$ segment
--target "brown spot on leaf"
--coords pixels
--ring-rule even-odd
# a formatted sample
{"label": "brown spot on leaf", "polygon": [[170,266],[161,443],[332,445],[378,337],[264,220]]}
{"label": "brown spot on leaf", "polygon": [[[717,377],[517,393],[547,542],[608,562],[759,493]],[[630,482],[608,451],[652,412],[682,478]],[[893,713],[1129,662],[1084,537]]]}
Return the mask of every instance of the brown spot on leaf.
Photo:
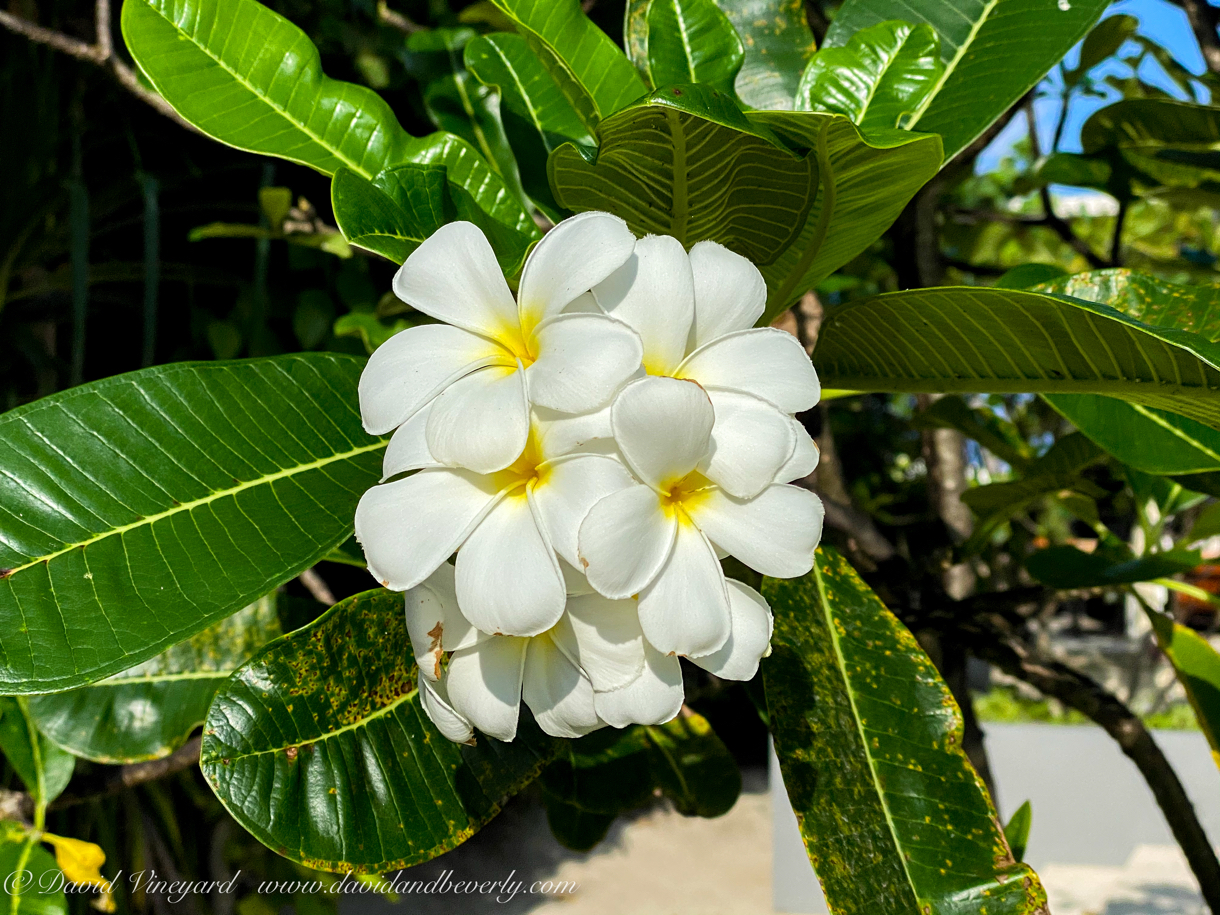
{"label": "brown spot on leaf", "polygon": [[13,569],[0,569],[0,580],[8,579],[13,573]]}
{"label": "brown spot on leaf", "polygon": [[285,749],[285,754],[289,762],[295,761],[299,751],[297,746],[290,746]]}

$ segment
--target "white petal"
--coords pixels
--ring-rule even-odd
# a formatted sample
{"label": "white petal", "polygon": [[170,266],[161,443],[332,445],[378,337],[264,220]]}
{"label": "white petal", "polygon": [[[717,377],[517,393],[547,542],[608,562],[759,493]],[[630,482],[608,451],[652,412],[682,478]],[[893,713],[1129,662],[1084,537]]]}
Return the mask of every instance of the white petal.
{"label": "white petal", "polygon": [[477,369],[493,363],[502,363],[511,358],[503,348],[488,340],[455,327],[437,324],[430,324],[406,329],[392,337],[372,354],[360,378],[358,388],[362,419],[365,429],[372,434],[381,435],[400,425],[451,383]]}
{"label": "white petal", "polygon": [[706,388],[715,387],[752,394],[770,402],[786,413],[802,412],[814,406],[820,397],[820,384],[809,357],[797,339],[789,333],[773,328],[757,328],[733,333],[719,338],[692,353],[673,375],[697,381]]}
{"label": "white petal", "polygon": [[681,667],[678,658],[664,655],[645,642],[645,666],[639,677],[627,686],[613,691],[595,693],[594,701],[598,715],[608,724],[614,727],[625,727],[634,723],[649,725],[662,724],[674,718],[681,709],[684,697]]}
{"label": "white petal", "polygon": [[450,659],[445,678],[451,707],[485,734],[503,741],[512,741],[516,733],[528,639],[509,637],[496,637],[480,642],[477,646],[454,653]]}
{"label": "white petal", "polygon": [[789,417],[794,433],[794,446],[793,451],[787,462],[777,471],[774,482],[786,483],[805,478],[811,474],[818,465],[820,453],[816,444],[801,421],[795,417]]}
{"label": "white petal", "polygon": [[753,497],[774,480],[778,471],[792,455],[796,439],[790,418],[768,403],[753,396],[732,391],[708,390],[708,394],[715,412],[715,421],[711,435],[710,452],[700,465],[701,472],[732,495],[743,498]]}
{"label": "white petal", "polygon": [[588,291],[580,295],[564,308],[563,313],[579,313],[604,314],[591,291]]}
{"label": "white petal", "polygon": [[395,590],[405,590],[418,585],[455,552],[493,503],[497,495],[486,478],[463,471],[447,469],[426,469],[404,479],[372,487],[361,498],[355,514],[355,533],[364,550],[369,571],[383,586]]}
{"label": "white petal", "polygon": [[447,323],[496,339],[519,339],[520,335],[516,306],[496,260],[493,249],[480,229],[471,223],[458,221],[444,225],[423,242],[406,260],[394,277],[393,290],[400,299],[422,312]]}
{"label": "white petal", "polygon": [[634,485],[634,481],[625,466],[614,457],[599,455],[575,455],[558,459],[548,464],[534,491],[535,500],[555,551],[573,566],[579,566],[578,539],[580,526],[594,504],[606,496]]}
{"label": "white petal", "polygon": [[606,405],[617,390],[641,367],[642,347],[637,333],[624,323],[603,315],[583,314],[563,314],[548,319],[537,329],[535,339],[536,361],[527,369],[527,385],[530,403],[567,413],[585,413]]}
{"label": "white petal", "polygon": [[558,562],[531,509],[526,491],[522,488],[504,497],[478,525],[458,553],[456,561],[456,589],[458,604],[464,614],[476,628],[488,633],[530,637],[552,627],[564,611],[565,588]]}
{"label": "white petal", "polygon": [[525,447],[529,432],[529,410],[525,395],[524,373],[518,369],[497,366],[480,370],[449,386],[436,400],[431,409],[426,428],[427,446],[433,457],[442,464],[461,467],[481,473],[491,473],[509,466],[520,456]]}
{"label": "white petal", "polygon": [[584,573],[565,561],[561,561],[560,566],[564,577],[566,594],[569,598],[579,596],[595,594],[594,589],[590,586]]}
{"label": "white petal", "polygon": [[695,292],[690,260],[679,240],[669,236],[649,236],[636,243],[634,253],[621,268],[593,289],[597,301],[606,313],[627,323],[638,331],[643,342],[644,363],[651,374],[668,374],[679,365],[685,354],[694,315]]}
{"label": "white petal", "polygon": [[687,520],[678,523],[674,547],[665,565],[650,585],[641,591],[639,597],[639,619],[646,639],[662,653],[695,656],[708,654],[720,648],[728,639],[731,627],[728,593],[723,572],[707,538]]}
{"label": "white petal", "polygon": [[639,622],[636,602],[631,600],[615,601],[594,594],[569,598],[565,614],[550,635],[564,654],[585,673],[597,691],[624,687],[641,673],[644,662],[643,637]]}
{"label": "white petal", "polygon": [[638,484],[601,499],[592,508],[581,525],[578,537],[578,555],[591,587],[604,596],[619,600],[632,597],[650,583],[665,563],[673,544],[677,522],[673,514],[663,511],[657,494],[647,487]]}
{"label": "white petal", "polygon": [[418,687],[424,711],[443,736],[456,743],[470,743],[474,737],[471,722],[455,710],[449,702],[446,688],[444,682],[434,682],[425,678],[421,669],[418,679]]}
{"label": "white petal", "polygon": [[712,241],[701,241],[691,249],[689,255],[694,279],[695,311],[692,345],[698,347],[730,332],[751,328],[764,312],[767,293],[765,282],[758,268],[746,258]]}
{"label": "white petal", "polygon": [[627,463],[642,482],[666,492],[698,466],[708,453],[715,414],[707,393],[697,384],[666,377],[649,376],[629,383],[616,398],[611,410],[611,424],[615,439]]}
{"label": "white petal", "polygon": [[771,610],[762,596],[752,588],[738,581],[729,579],[728,584],[732,622],[732,631],[728,640],[717,652],[701,657],[692,658],[693,663],[724,679],[745,681],[753,678],[758,669],[759,661],[769,653],[773,622]]}
{"label": "white petal", "polygon": [[593,688],[589,681],[563,654],[547,635],[530,640],[526,659],[523,690],[524,699],[542,730],[551,736],[573,738],[582,736],[602,726],[595,709]]}
{"label": "white petal", "polygon": [[576,215],[557,224],[531,251],[522,272],[519,288],[521,327],[528,330],[549,316],[557,314],[616,270],[629,258],[636,243],[635,238],[623,220],[610,214],[594,211]]}
{"label": "white petal", "polygon": [[610,424],[611,406],[607,405],[597,410],[581,414],[565,414],[535,406],[532,412],[533,422],[542,457],[547,460],[571,453],[617,453],[617,447],[613,441],[613,432]]}
{"label": "white petal", "polygon": [[701,492],[697,499],[683,505],[695,522],[716,545],[762,574],[782,578],[800,577],[812,569],[814,550],[820,540],[824,513],[821,501],[813,493],[793,485],[773,484],[752,500],[737,500],[715,487]]}
{"label": "white petal", "polygon": [[489,637],[475,629],[459,610],[456,596],[453,566],[445,562],[425,581],[406,592],[404,601],[406,624],[414,655],[422,675],[433,681],[441,679],[441,654],[472,646],[481,639]]}
{"label": "white petal", "polygon": [[413,415],[394,431],[383,457],[383,471],[382,482],[398,474],[427,467],[436,467],[443,466],[434,459],[427,445],[426,429],[429,416],[435,399]]}

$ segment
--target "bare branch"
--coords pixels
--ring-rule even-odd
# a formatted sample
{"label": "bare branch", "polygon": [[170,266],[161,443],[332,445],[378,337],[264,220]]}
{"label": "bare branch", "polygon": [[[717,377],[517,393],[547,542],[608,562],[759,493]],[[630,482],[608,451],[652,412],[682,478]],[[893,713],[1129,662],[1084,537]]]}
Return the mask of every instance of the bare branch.
{"label": "bare branch", "polygon": [[101,799],[148,782],[160,779],[187,769],[198,763],[202,739],[199,735],[184,744],[170,755],[160,759],[103,770],[98,777],[82,781],[78,792],[62,795],[51,804],[49,809],[55,810]]}
{"label": "bare branch", "polygon": [[379,0],[377,7],[378,20],[383,23],[408,34],[421,31],[422,27],[406,16],[389,8],[385,0]]}
{"label": "bare branch", "polygon": [[44,27],[0,9],[0,25],[37,43],[46,45],[76,58],[100,65],[105,61],[98,48],[59,32]]}
{"label": "bare branch", "polygon": [[318,602],[328,607],[333,605],[337,602],[327,584],[312,567],[301,573],[298,577],[302,584]]}
{"label": "bare branch", "polygon": [[1220,25],[1220,11],[1205,0],[1175,0],[1185,11],[1208,67],[1214,73],[1220,73],[1220,34],[1217,29]]}
{"label": "bare branch", "polygon": [[111,30],[111,17],[110,0],[96,0],[95,8],[96,49],[102,61],[109,61],[113,55],[113,48]]}

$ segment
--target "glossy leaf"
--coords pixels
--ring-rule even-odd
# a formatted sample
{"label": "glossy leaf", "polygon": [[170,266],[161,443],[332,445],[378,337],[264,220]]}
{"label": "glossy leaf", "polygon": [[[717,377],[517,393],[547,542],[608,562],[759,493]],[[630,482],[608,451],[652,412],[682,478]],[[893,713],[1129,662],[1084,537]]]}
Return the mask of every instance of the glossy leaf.
{"label": "glossy leaf", "polygon": [[446,169],[440,166],[405,166],[392,173],[383,172],[378,177],[395,174],[398,179],[391,189],[366,180],[347,169],[338,169],[332,181],[331,198],[337,224],[349,242],[400,263],[428,237],[452,217],[447,208]]}
{"label": "glossy leaf", "polygon": [[798,110],[821,111],[843,114],[860,127],[897,128],[933,88],[945,68],[939,54],[937,34],[930,26],[895,21],[882,23],[859,31],[842,47],[826,47],[813,57],[803,74],[797,91],[796,106]]}
{"label": "glossy leaf", "polygon": [[1035,292],[972,287],[945,287],[892,293],[849,303],[831,310],[823,324],[813,358],[824,387],[860,391],[1098,393],[1181,414],[1220,429],[1220,347],[1202,337],[1179,330],[1142,324],[1106,306]]}
{"label": "glossy leaf", "polygon": [[1025,853],[1032,824],[1032,810],[1030,801],[1026,799],[1013,814],[1004,828],[1004,833],[1015,860],[1019,862],[1024,860]]}
{"label": "glossy leaf", "polygon": [[764,580],[764,592],[776,613],[773,653],[762,665],[772,732],[787,790],[808,852],[831,910],[844,915],[921,915],[925,912],[1004,915],[1045,911],[1045,895],[1033,871],[1014,860],[983,785],[962,751],[962,719],[951,694],[913,637],[837,554],[823,547],[817,554],[814,571],[800,580]]}
{"label": "glossy leaf", "polygon": [[36,804],[46,805],[60,795],[71,779],[75,764],[75,758],[49,741],[39,730],[25,697],[0,697],[0,746],[5,758],[21,779]]}
{"label": "glossy leaf", "polygon": [[1081,130],[1081,143],[1085,154],[1100,154],[1115,151],[1130,166],[1137,169],[1146,183],[1192,188],[1220,179],[1220,115],[1214,107],[1168,99],[1126,99],[1100,109],[1088,118]]}
{"label": "glossy leaf", "polygon": [[[1110,397],[1077,394],[1046,396],[1049,403],[1079,429],[1120,461],[1146,473],[1178,474],[1220,470],[1220,431],[1183,416]],[[1214,342],[1220,337],[1220,284],[1182,287],[1148,275],[1122,269],[1091,271],[1054,281],[1038,288],[1109,305],[1145,323],[1194,332]]]}
{"label": "glossy leaf", "polygon": [[[13,823],[0,824],[0,871],[6,879],[0,882],[0,908],[8,915],[67,915],[68,909],[64,889],[59,882],[60,872],[53,856],[39,844],[36,834],[26,832]],[[22,874],[19,879],[11,875]]]}
{"label": "glossy leaf", "polygon": [[1203,562],[1198,551],[1176,549],[1129,559],[1127,554],[1100,550],[1089,554],[1070,546],[1053,546],[1035,552],[1026,560],[1026,568],[1035,579],[1054,588],[1071,589],[1118,586],[1160,578],[1191,570]]}
{"label": "glossy leaf", "polygon": [[742,66],[744,47],[734,27],[713,0],[627,0],[624,42],[628,55],[650,87],[657,88],[680,84],[706,84],[726,95],[733,96],[735,79]]}
{"label": "glossy leaf", "polygon": [[368,179],[387,166],[405,161],[411,137],[402,129],[389,105],[369,88],[333,80],[322,73],[318,51],[306,34],[286,19],[254,0],[124,0],[121,18],[122,33],[131,54],[159,93],[187,120],[212,137],[243,150],[277,156],[315,168],[326,175],[343,166]]}
{"label": "glossy leaf", "polygon": [[679,813],[688,816],[715,817],[728,812],[736,802],[741,790],[741,775],[735,760],[704,717],[685,710],[667,724],[647,728],[653,778],[665,796],[669,798]]}
{"label": "glossy leaf", "polygon": [[0,601],[0,683],[7,692],[40,693],[76,687],[130,667],[223,619],[307,568],[350,535],[356,501],[379,477],[384,441],[372,439],[362,429],[355,392],[363,361],[345,355],[317,353],[229,363],[181,363],[138,371],[64,391],[0,416]]}
{"label": "glossy leaf", "polygon": [[939,137],[898,130],[873,129],[863,133],[845,117],[818,113],[763,112],[752,116],[752,121],[770,129],[794,149],[805,150],[817,161],[820,181],[817,197],[795,242],[772,261],[760,266],[768,285],[768,303],[762,322],[769,323],[803,294],[863,252],[888,229],[919,189],[937,173],[943,153]]}
{"label": "glossy leaf", "polygon": [[817,191],[818,171],[813,156],[800,156],[775,142],[767,131],[752,124],[729,99],[703,87],[687,86],[657,91],[642,104],[628,108],[603,122],[598,131],[600,145],[592,160],[584,149],[568,144],[553,153],[547,166],[558,203],[572,210],[606,210],[623,218],[638,236],[650,233],[673,235],[687,245],[711,238],[763,265],[794,241],[805,222]]}
{"label": "glossy leaf", "polygon": [[214,700],[205,725],[200,768],[229,812],[262,843],[292,860],[319,870],[379,873],[426,861],[460,844],[495,815],[506,798],[534,779],[561,744],[541,733],[523,709],[518,736],[509,744],[479,735],[476,746],[455,745],[438,733],[421,708],[401,594],[377,589],[341,601],[313,623],[268,645],[235,673]]}
{"label": "glossy leaf", "polygon": [[803,0],[715,0],[740,37],[744,46],[743,65],[734,82],[737,94],[746,107],[759,110],[791,110],[801,74],[818,47],[807,22]]}
{"label": "glossy leaf", "polygon": [[1160,648],[1172,665],[1191,705],[1200,728],[1204,732],[1216,764],[1220,767],[1220,655],[1204,636],[1162,614],[1149,611],[1149,616]]}
{"label": "glossy leaf", "polygon": [[98,683],[74,690],[29,698],[29,712],[40,730],[59,746],[78,756],[102,763],[121,764],[166,757],[185,742],[195,728],[202,723],[214,695],[228,677],[261,646],[281,633],[273,594],[258,601],[229,618],[137,666]]}
{"label": "glossy leaf", "polygon": [[900,0],[845,0],[836,14],[822,46],[843,47],[861,30],[891,19],[928,24],[938,32],[944,70],[936,84],[904,124],[908,128],[942,135],[946,161],[953,158],[1033,86],[1086,34],[1109,4],[1109,0],[1074,0],[1058,4],[1044,0],[923,0],[919,4]]}
{"label": "glossy leaf", "polygon": [[550,73],[587,129],[591,130],[603,119],[646,94],[647,90],[627,56],[582,12],[579,0],[493,0],[496,6],[506,14]]}

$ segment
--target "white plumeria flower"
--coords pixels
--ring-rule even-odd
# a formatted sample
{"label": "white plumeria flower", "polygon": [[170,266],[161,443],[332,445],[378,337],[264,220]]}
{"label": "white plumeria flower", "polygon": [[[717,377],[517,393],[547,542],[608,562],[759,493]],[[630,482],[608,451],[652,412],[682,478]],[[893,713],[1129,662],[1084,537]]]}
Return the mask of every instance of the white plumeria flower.
{"label": "white plumeria flower", "polygon": [[394,293],[421,312],[448,323],[424,325],[401,331],[374,352],[359,381],[359,396],[364,426],[372,434],[384,434],[404,424],[428,404],[433,404],[425,435],[432,455],[441,463],[487,474],[508,467],[521,455],[529,435],[529,403],[569,413],[583,413],[606,405],[619,386],[639,368],[642,350],[638,336],[623,323],[588,311],[561,315],[561,311],[628,260],[636,239],[620,218],[592,211],[562,221],[534,247],[521,273],[518,301],[514,300],[483,231],[468,222],[451,222],[438,230],[412,253],[393,279]]}
{"label": "white plumeria flower", "polygon": [[[737,625],[731,590],[719,564],[717,549],[735,557],[765,575],[786,578],[808,574],[822,529],[823,509],[819,498],[801,487],[768,482],[754,498],[740,499],[705,475],[706,459],[717,417],[709,396],[698,383],[665,377],[648,377],[630,382],[617,396],[610,413],[611,427],[622,456],[639,482],[602,498],[589,511],[578,531],[578,554],[593,589],[613,600],[638,595],[640,621],[647,640],[661,652],[699,658],[725,649]],[[758,642],[753,634],[741,633],[741,641]]]}
{"label": "white plumeria flower", "polygon": [[631,474],[613,454],[583,453],[586,419],[534,410],[526,448],[510,467],[488,475],[441,465],[430,453],[427,432],[440,399],[401,425],[390,440],[383,461],[383,481],[414,470],[419,472],[369,489],[360,500],[355,515],[355,533],[364,550],[369,571],[385,588],[405,591],[423,582],[456,551],[456,596],[467,619],[485,633],[532,637],[553,627],[564,611],[565,591],[559,557],[577,565],[577,532],[588,509],[601,497],[631,484]]}
{"label": "white plumeria flower", "polygon": [[591,291],[601,310],[633,327],[641,336],[644,348],[643,367],[647,374],[698,381],[711,400],[716,415],[707,453],[699,457],[698,469],[727,492],[742,499],[755,496],[776,480],[787,482],[810,474],[818,462],[816,447],[795,414],[812,408],[821,396],[817,375],[801,344],[791,334],[772,328],[753,328],[765,309],[766,287],[762,275],[749,260],[711,241],[699,242],[688,252],[671,236],[648,236],[638,241],[628,262]]}
{"label": "white plumeria flower", "polygon": [[508,742],[515,738],[522,697],[545,733],[561,737],[578,737],[607,724],[621,727],[631,723],[658,724],[672,719],[683,703],[682,675],[677,659],[661,655],[643,640],[633,600],[610,601],[591,591],[581,576],[569,567],[564,570],[570,592],[567,610],[551,630],[530,638],[488,635],[475,629],[463,615],[457,601],[454,571],[446,562],[423,584],[406,593],[406,622],[419,668],[419,683],[425,711],[445,736],[457,742],[469,742],[474,728]]}

